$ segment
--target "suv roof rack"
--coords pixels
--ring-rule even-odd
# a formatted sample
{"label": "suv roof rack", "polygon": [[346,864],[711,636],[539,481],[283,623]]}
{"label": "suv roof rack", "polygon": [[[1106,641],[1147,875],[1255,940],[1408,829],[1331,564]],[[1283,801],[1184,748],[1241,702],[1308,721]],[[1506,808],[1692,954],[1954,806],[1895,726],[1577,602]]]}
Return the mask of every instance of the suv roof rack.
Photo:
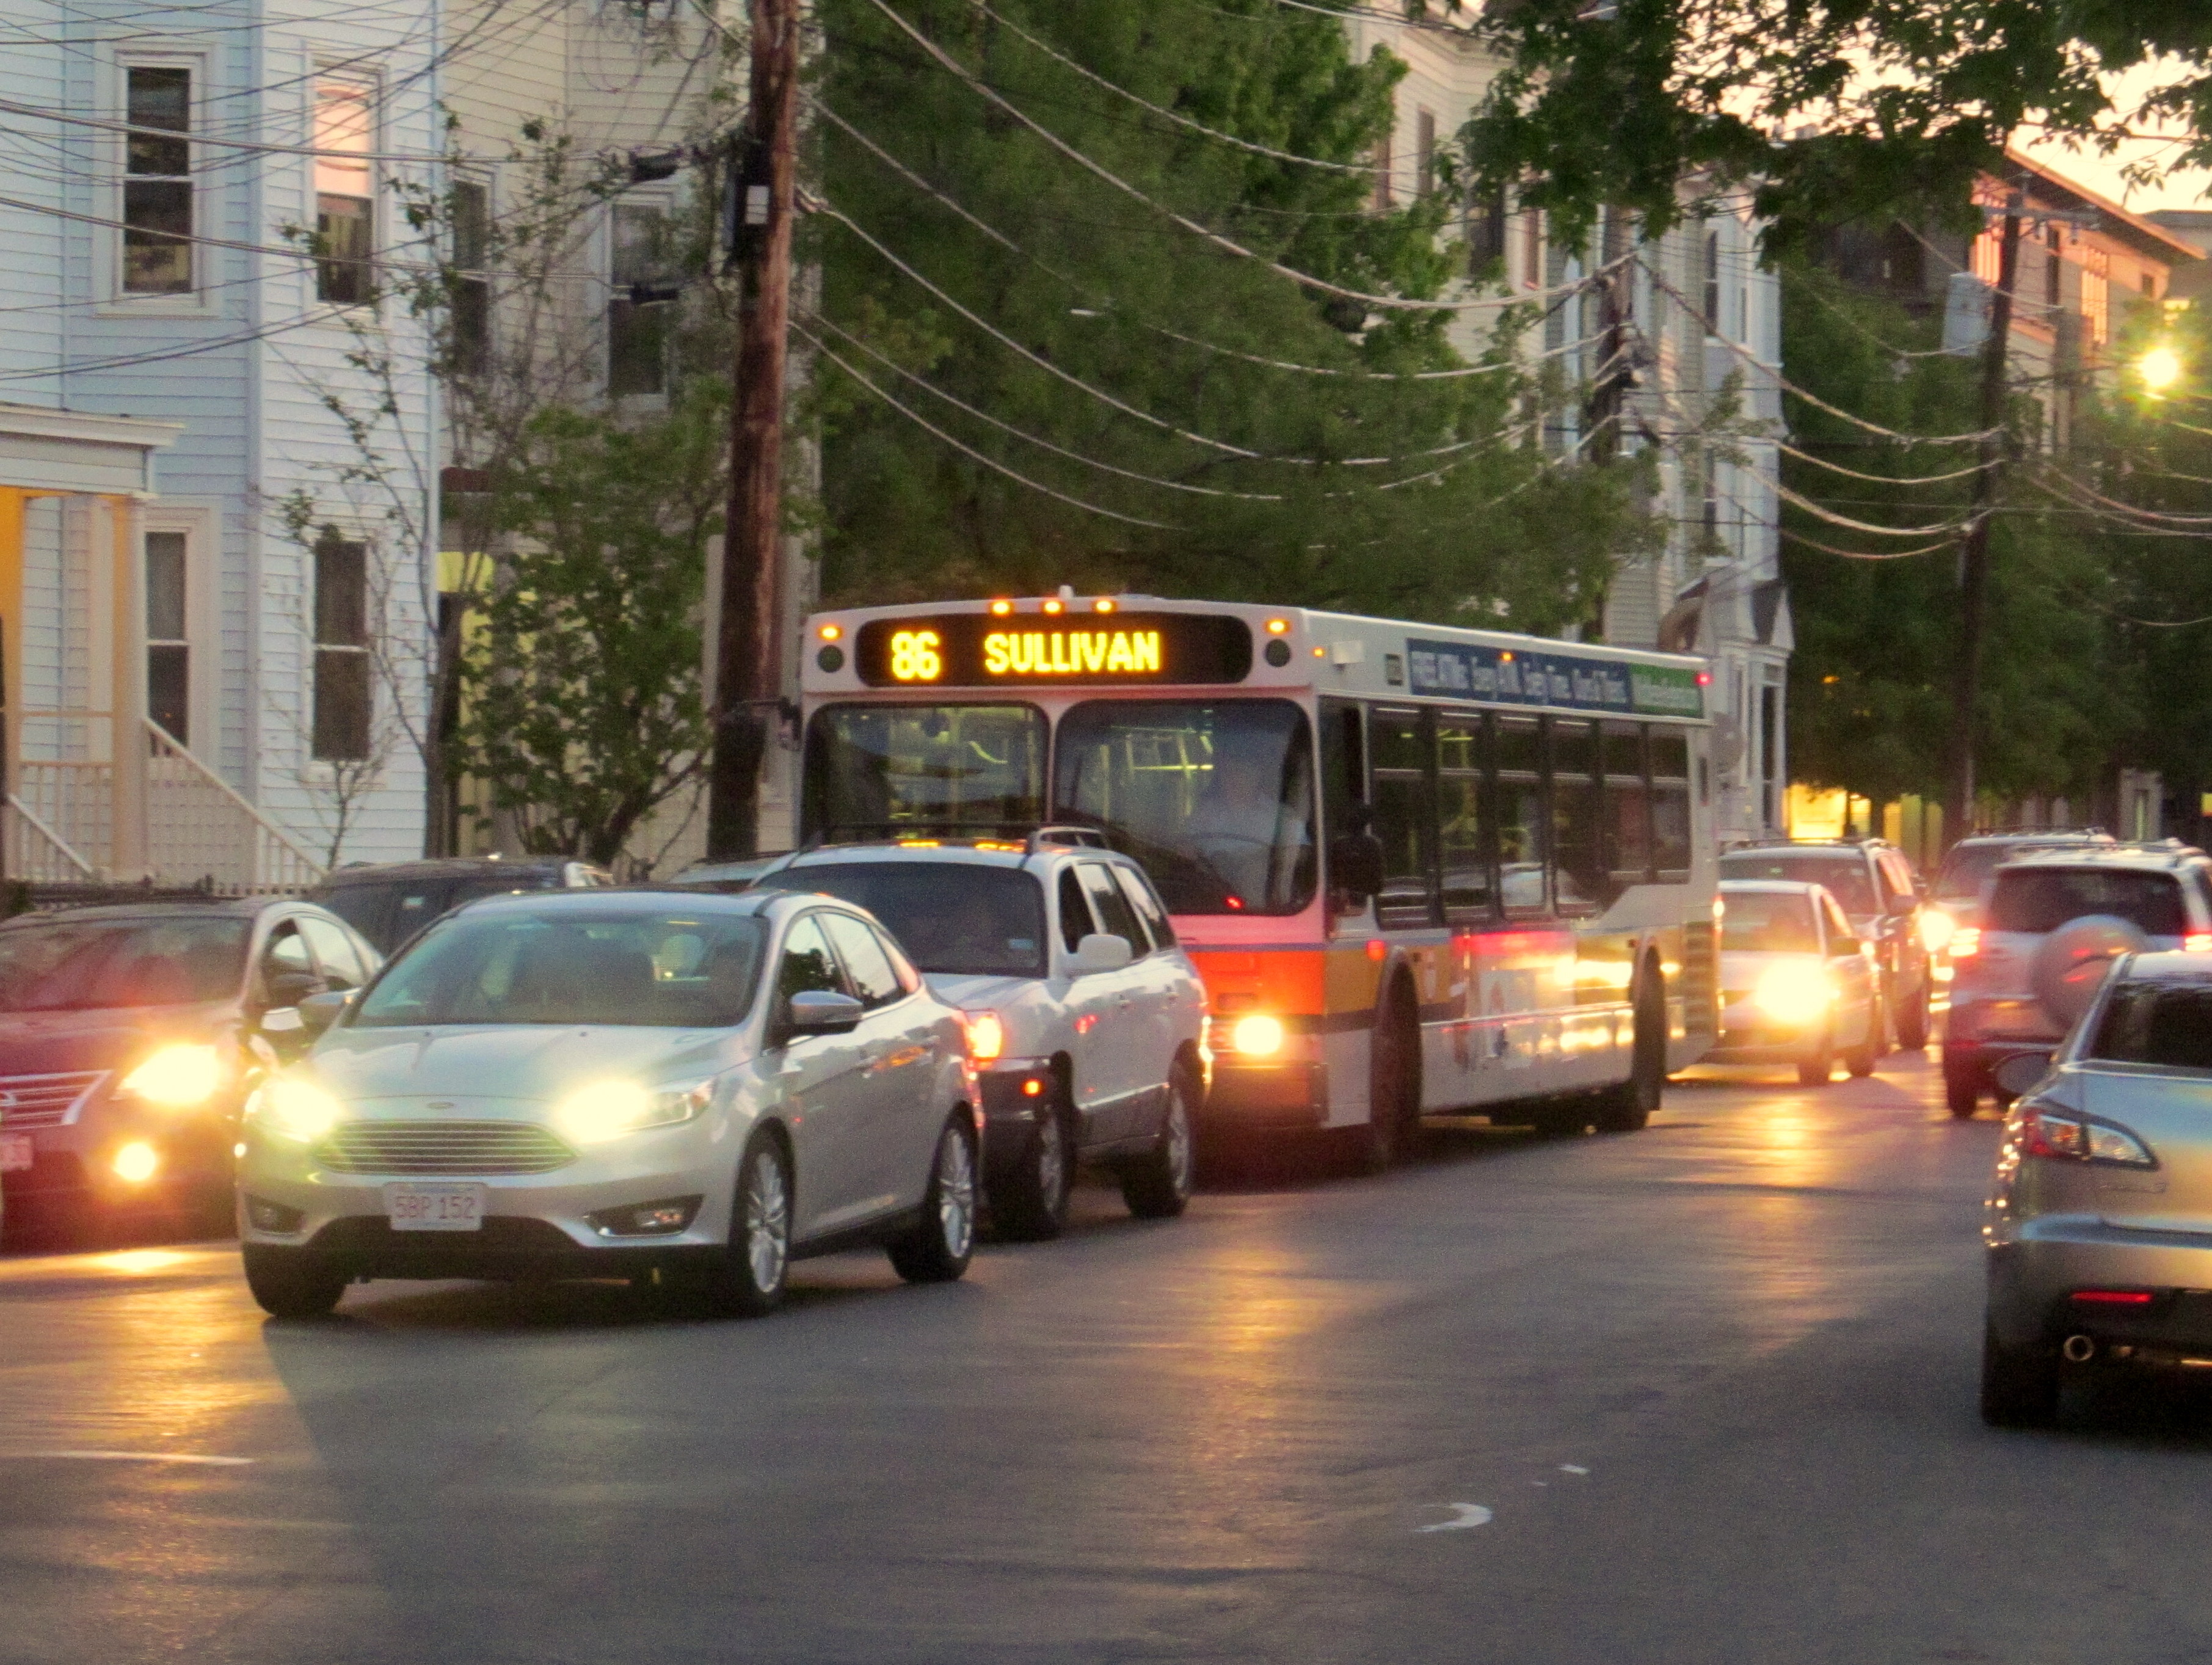
{"label": "suv roof rack", "polygon": [[1096,828],[1071,824],[1048,824],[1036,828],[1029,833],[1026,842],[1026,854],[1033,855],[1048,848],[1091,848],[1109,849],[1110,846],[1103,833]]}

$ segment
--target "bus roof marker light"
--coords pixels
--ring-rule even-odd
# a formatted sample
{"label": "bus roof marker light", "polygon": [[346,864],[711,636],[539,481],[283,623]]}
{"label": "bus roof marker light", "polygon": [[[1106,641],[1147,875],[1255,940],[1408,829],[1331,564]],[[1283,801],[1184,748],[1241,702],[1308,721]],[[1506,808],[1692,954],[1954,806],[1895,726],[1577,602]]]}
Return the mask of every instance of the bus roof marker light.
{"label": "bus roof marker light", "polygon": [[818,635],[823,641],[835,641],[840,639],[842,634],[842,627],[835,623],[823,624],[818,629]]}
{"label": "bus roof marker light", "polygon": [[1267,620],[1266,625],[1267,632],[1271,635],[1282,635],[1286,634],[1290,628],[1289,620],[1278,617]]}
{"label": "bus roof marker light", "polygon": [[1012,614],[1014,605],[1011,600],[1000,599],[993,600],[990,604],[990,611],[994,616],[1004,617]]}
{"label": "bus roof marker light", "polygon": [[1102,614],[1110,614],[1115,611],[1117,603],[1110,598],[1100,598],[1094,602],[1093,606],[1096,612]]}
{"label": "bus roof marker light", "polygon": [[1059,615],[1063,611],[1065,604],[1059,599],[1046,599],[1042,605],[1042,611],[1048,615]]}
{"label": "bus roof marker light", "polygon": [[1711,685],[1712,680],[1711,674],[1709,671],[1701,671],[1696,673],[1696,683],[1698,686],[1704,687]]}

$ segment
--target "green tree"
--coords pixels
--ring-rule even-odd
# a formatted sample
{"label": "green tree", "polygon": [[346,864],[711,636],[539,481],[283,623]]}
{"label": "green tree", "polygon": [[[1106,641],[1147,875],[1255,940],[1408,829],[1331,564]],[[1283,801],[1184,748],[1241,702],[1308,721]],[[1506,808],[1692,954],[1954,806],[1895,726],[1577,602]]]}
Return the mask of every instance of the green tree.
{"label": "green tree", "polygon": [[[824,426],[824,587],[844,602],[1079,587],[1269,599],[1547,630],[1589,617],[1616,566],[1651,547],[1638,468],[1581,465],[1525,441],[1585,390],[1512,372],[1418,381],[1401,377],[1459,367],[1442,313],[1364,307],[1224,252],[1071,161],[938,62],[867,0],[826,0],[821,175],[834,216],[818,218],[823,321],[800,319],[830,351],[971,449],[1119,520],[1033,491],[921,429],[841,371],[824,366],[816,407]],[[1446,167],[1431,191],[1378,214],[1366,169],[1404,66],[1386,52],[1353,64],[1339,20],[1246,0],[899,0],[900,15],[1015,107],[1160,205],[1322,283],[1373,295],[1432,298],[1464,267],[1452,228],[1462,198]],[[1064,58],[1159,108],[1257,145],[1348,166],[1332,171],[1255,154],[1146,111],[1085,79]],[[1036,356],[1027,360],[901,273],[865,239],[873,239]],[[1055,447],[1031,445],[936,397],[902,372]],[[1054,370],[1109,392],[1141,417],[1091,398]],[[897,158],[895,168],[840,123]]]}

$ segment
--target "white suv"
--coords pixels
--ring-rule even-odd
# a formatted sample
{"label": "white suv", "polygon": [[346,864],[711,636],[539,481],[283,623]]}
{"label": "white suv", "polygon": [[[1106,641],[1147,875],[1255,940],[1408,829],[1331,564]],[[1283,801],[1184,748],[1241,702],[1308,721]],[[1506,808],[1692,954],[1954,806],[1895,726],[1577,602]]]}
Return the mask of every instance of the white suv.
{"label": "white suv", "polygon": [[1091,1161],[1115,1171],[1130,1211],[1143,1218],[1179,1215],[1192,1192],[1193,1124],[1206,1081],[1204,987],[1144,872],[1086,828],[1043,828],[1024,840],[925,838],[820,847],[793,856],[756,878],[755,888],[823,891],[866,908],[893,932],[939,997],[964,1011],[985,1116],[985,1182],[993,1225],[1004,1237],[1051,1238],[1063,1228],[1077,1163]]}
{"label": "white suv", "polygon": [[1983,889],[1978,927],[1960,926],[1948,945],[1955,973],[1942,1050],[1948,1105],[1954,1118],[1972,1117],[1983,1094],[1995,1091],[2002,1104],[2011,1097],[1993,1082],[1994,1071],[2016,1052],[2051,1053],[2088,1007],[2116,957],[2149,951],[2212,951],[2212,864],[2202,851],[2172,842],[2158,845],[2092,845],[2032,853],[1998,866]]}

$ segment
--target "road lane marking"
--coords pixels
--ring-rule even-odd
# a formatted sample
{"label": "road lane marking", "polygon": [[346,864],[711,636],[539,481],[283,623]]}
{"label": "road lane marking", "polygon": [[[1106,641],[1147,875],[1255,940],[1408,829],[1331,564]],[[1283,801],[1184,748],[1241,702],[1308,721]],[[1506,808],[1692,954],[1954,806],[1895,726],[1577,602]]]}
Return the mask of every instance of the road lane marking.
{"label": "road lane marking", "polygon": [[1468,1528],[1489,1522],[1493,1517],[1491,1509],[1480,1504],[1465,1503],[1454,1503],[1430,1506],[1456,1510],[1457,1518],[1415,1528],[1417,1533],[1430,1533]]}
{"label": "road lane marking", "polygon": [[1577,1475],[1587,1475],[1591,1472],[1589,1468],[1578,1465],[1564,1463],[1559,1466],[1561,1472]]}
{"label": "road lane marking", "polygon": [[77,1460],[113,1461],[131,1461],[210,1466],[250,1466],[258,1460],[235,1456],[169,1453],[96,1450],[57,1450],[12,1454],[0,1453],[0,1461]]}

